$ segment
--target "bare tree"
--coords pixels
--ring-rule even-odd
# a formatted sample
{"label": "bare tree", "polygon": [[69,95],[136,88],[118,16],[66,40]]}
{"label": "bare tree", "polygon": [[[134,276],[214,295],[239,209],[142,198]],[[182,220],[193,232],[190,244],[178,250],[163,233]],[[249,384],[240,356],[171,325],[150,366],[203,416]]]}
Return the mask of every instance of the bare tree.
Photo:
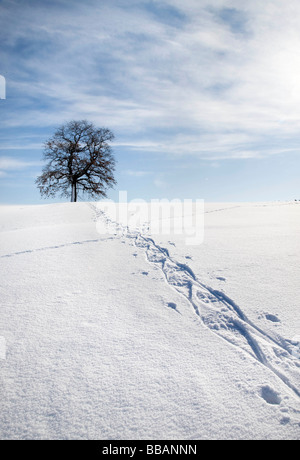
{"label": "bare tree", "polygon": [[100,196],[105,197],[107,189],[113,186],[116,182],[114,178],[115,162],[109,142],[113,141],[114,137],[113,133],[107,128],[97,128],[91,123],[84,120],[72,121],[58,128],[54,135],[45,143],[44,154],[44,159],[49,161],[43,169],[42,174],[37,178],[36,183],[40,191],[41,195],[47,197],[54,196],[58,193],[62,196],[66,196],[71,197],[71,202],[76,202],[79,190],[93,198]]}

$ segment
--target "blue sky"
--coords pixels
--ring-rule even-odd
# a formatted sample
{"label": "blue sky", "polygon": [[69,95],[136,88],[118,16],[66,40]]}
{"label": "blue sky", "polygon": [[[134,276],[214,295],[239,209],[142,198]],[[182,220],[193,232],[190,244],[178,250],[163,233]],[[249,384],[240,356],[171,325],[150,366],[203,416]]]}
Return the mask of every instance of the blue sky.
{"label": "blue sky", "polygon": [[116,178],[119,185],[109,193],[109,198],[118,199],[118,190],[127,190],[129,199],[138,198],[149,200],[153,198],[202,199],[209,201],[260,201],[300,199],[300,78],[300,2],[296,0],[263,0],[242,0],[85,0],[0,0],[0,74],[6,78],[6,100],[0,99],[0,204],[33,204],[62,200],[42,200],[34,183],[36,177],[41,172],[43,144],[61,124],[74,119],[86,119],[98,126],[111,128],[116,138],[113,146],[117,163]]}

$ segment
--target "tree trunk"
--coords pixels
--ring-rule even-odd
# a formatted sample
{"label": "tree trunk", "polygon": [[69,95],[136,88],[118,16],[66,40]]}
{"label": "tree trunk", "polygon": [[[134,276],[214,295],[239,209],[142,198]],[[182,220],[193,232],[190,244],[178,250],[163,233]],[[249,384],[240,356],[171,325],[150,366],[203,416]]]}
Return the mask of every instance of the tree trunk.
{"label": "tree trunk", "polygon": [[71,201],[72,202],[76,202],[77,200],[77,191],[76,182],[74,183],[72,183]]}

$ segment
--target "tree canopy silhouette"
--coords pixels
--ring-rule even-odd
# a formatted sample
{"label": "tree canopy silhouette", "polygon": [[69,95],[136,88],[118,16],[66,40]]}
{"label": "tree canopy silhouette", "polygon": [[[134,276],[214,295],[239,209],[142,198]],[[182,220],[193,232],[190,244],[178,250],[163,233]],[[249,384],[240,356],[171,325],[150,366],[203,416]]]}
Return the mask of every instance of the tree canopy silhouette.
{"label": "tree canopy silhouette", "polygon": [[113,133],[108,128],[97,128],[91,123],[85,120],[75,121],[73,120],[57,129],[53,136],[45,143],[44,150],[44,159],[48,161],[41,174],[37,179],[36,182],[42,196],[48,197],[57,195],[71,197],[71,202],[76,202],[79,190],[93,198],[100,197],[106,197],[106,190],[116,184],[114,176],[115,164],[115,160],[109,143],[114,139]]}

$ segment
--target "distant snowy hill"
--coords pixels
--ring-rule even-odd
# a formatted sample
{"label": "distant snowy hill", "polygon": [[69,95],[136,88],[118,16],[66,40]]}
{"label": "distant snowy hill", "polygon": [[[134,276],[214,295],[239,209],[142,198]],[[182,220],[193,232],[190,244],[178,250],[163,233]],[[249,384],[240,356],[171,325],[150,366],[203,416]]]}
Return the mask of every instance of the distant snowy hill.
{"label": "distant snowy hill", "polygon": [[151,234],[151,224],[146,217],[141,225],[128,227],[111,213],[104,203],[72,203],[37,206],[0,206],[1,311],[0,322],[0,364],[1,370],[0,439],[170,439],[300,439],[300,233],[300,204],[295,203],[246,203],[206,204],[204,216],[204,242],[190,246],[182,234]]}

